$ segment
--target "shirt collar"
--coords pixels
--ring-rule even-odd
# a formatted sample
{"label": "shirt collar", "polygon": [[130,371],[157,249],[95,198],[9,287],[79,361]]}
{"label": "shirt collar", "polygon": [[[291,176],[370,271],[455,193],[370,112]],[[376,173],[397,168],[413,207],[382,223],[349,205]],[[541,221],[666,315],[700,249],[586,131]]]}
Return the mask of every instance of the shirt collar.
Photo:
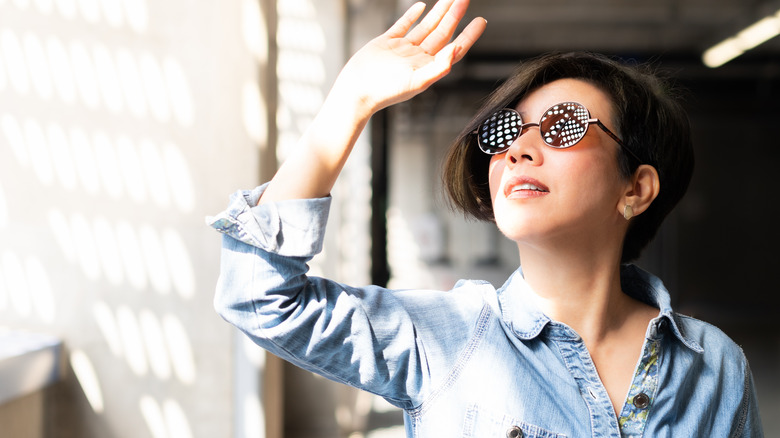
{"label": "shirt collar", "polygon": [[[671,306],[671,301],[669,293],[659,278],[633,265],[622,265],[621,270],[621,284],[624,292],[637,299],[659,309],[659,315],[651,321],[647,331],[647,338],[659,338],[668,326],[676,338],[689,348],[698,353],[702,353],[703,349],[699,344],[685,334],[684,330],[677,320]],[[501,315],[502,319],[519,338],[529,340],[538,336],[547,325],[558,325],[540,310],[534,299],[535,295],[523,276],[522,269],[518,268],[497,292]],[[555,330],[557,336],[563,332]]]}

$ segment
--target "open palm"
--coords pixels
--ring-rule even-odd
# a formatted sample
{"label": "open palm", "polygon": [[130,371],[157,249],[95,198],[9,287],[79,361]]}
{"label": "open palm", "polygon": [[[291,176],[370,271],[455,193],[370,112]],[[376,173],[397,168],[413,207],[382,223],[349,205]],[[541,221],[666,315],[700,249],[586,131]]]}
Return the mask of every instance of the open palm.
{"label": "open palm", "polygon": [[485,19],[475,18],[453,42],[449,42],[468,5],[468,0],[440,0],[417,26],[409,30],[425,9],[425,3],[416,3],[386,32],[368,43],[353,56],[339,75],[337,85],[348,88],[354,96],[374,111],[410,98],[426,89],[449,72],[453,64],[461,59],[485,29]]}

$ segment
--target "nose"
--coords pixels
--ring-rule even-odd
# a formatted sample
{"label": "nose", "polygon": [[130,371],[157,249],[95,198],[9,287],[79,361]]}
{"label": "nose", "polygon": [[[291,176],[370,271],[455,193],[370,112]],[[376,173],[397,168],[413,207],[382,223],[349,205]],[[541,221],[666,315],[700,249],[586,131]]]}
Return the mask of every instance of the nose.
{"label": "nose", "polygon": [[[523,161],[527,162],[533,165],[538,166],[542,164],[543,160],[543,153],[541,147],[542,137],[538,134],[539,126],[536,122],[522,125],[520,134],[510,146],[507,150],[505,158],[509,165],[515,165]],[[529,132],[532,127],[534,132]]]}

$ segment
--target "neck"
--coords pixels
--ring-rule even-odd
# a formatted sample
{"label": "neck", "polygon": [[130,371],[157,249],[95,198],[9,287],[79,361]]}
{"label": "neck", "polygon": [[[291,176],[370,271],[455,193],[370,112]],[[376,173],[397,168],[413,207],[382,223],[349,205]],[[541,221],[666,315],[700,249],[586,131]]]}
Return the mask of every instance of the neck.
{"label": "neck", "polygon": [[619,248],[621,247],[601,244],[601,250],[587,251],[554,251],[519,245],[520,255],[525,279],[535,294],[539,308],[552,319],[563,323],[571,327],[584,339],[597,342],[607,336],[609,332],[620,327],[633,300],[622,293],[620,281],[620,251],[606,251],[602,248]]}

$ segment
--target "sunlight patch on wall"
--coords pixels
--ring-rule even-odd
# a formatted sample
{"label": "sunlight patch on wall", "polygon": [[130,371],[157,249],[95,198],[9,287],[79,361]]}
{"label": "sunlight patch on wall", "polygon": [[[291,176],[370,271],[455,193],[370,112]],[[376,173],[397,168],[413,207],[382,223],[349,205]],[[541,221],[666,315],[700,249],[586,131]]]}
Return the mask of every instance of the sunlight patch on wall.
{"label": "sunlight patch on wall", "polygon": [[143,395],[140,400],[139,406],[143,417],[154,438],[192,438],[192,432],[185,412],[179,403],[172,399],[167,399],[161,404],[153,397],[149,395]]}
{"label": "sunlight patch on wall", "polygon": [[243,87],[242,100],[243,108],[242,112],[245,131],[255,144],[265,144],[267,136],[267,112],[262,94],[256,81],[247,81]]}
{"label": "sunlight patch on wall", "polygon": [[2,184],[0,182],[0,230],[1,230],[7,227],[9,222],[8,211],[4,189]]}
{"label": "sunlight patch on wall", "polygon": [[104,401],[101,386],[95,368],[90,360],[84,352],[80,350],[72,350],[70,356],[70,364],[79,383],[88,401],[94,412],[98,413],[102,413],[104,409]]}
{"label": "sunlight patch on wall", "polygon": [[9,251],[5,251],[0,257],[0,262],[11,308],[18,314],[26,317],[31,315],[32,307],[29,291],[29,283],[26,277],[23,265],[18,255]]}
{"label": "sunlight patch on wall", "polygon": [[24,167],[32,167],[33,172],[43,185],[57,184],[69,190],[75,190],[80,186],[87,194],[98,195],[103,193],[116,200],[127,194],[130,200],[139,204],[150,202],[161,208],[177,207],[182,212],[189,212],[194,204],[193,182],[185,159],[177,147],[169,142],[160,148],[153,139],[146,138],[136,142],[123,135],[112,137],[108,132],[98,129],[90,135],[81,127],[72,127],[69,136],[60,124],[52,122],[45,129],[37,120],[28,118],[21,122],[13,114],[3,114],[0,120],[0,128],[18,163]]}
{"label": "sunlight patch on wall", "polygon": [[243,39],[246,46],[250,53],[254,56],[256,61],[262,65],[268,63],[268,38],[267,23],[260,7],[260,2],[255,0],[242,0],[241,5],[241,27]]}
{"label": "sunlight patch on wall", "polygon": [[[203,224],[201,217],[193,218],[198,202],[193,169],[186,143],[200,120],[190,66],[178,57],[183,52],[146,35],[151,22],[148,0],[0,0],[0,16],[13,18],[0,23],[0,210],[0,319],[7,323],[65,334],[71,368],[92,410],[99,415],[124,404],[115,400],[139,401],[141,428],[148,427],[153,436],[163,438],[191,438],[193,427],[183,405],[191,400],[145,396],[147,388],[177,389],[195,385],[198,378],[191,328],[174,312],[189,312],[199,289],[189,235],[189,223]],[[130,376],[126,381],[117,381],[116,376]]]}
{"label": "sunlight patch on wall", "polygon": [[49,324],[55,320],[56,314],[56,304],[57,300],[47,271],[41,260],[34,256],[20,257],[17,253],[6,250],[0,256],[0,282],[3,293],[1,310],[9,307],[17,314],[24,317],[36,319],[41,322]]}

